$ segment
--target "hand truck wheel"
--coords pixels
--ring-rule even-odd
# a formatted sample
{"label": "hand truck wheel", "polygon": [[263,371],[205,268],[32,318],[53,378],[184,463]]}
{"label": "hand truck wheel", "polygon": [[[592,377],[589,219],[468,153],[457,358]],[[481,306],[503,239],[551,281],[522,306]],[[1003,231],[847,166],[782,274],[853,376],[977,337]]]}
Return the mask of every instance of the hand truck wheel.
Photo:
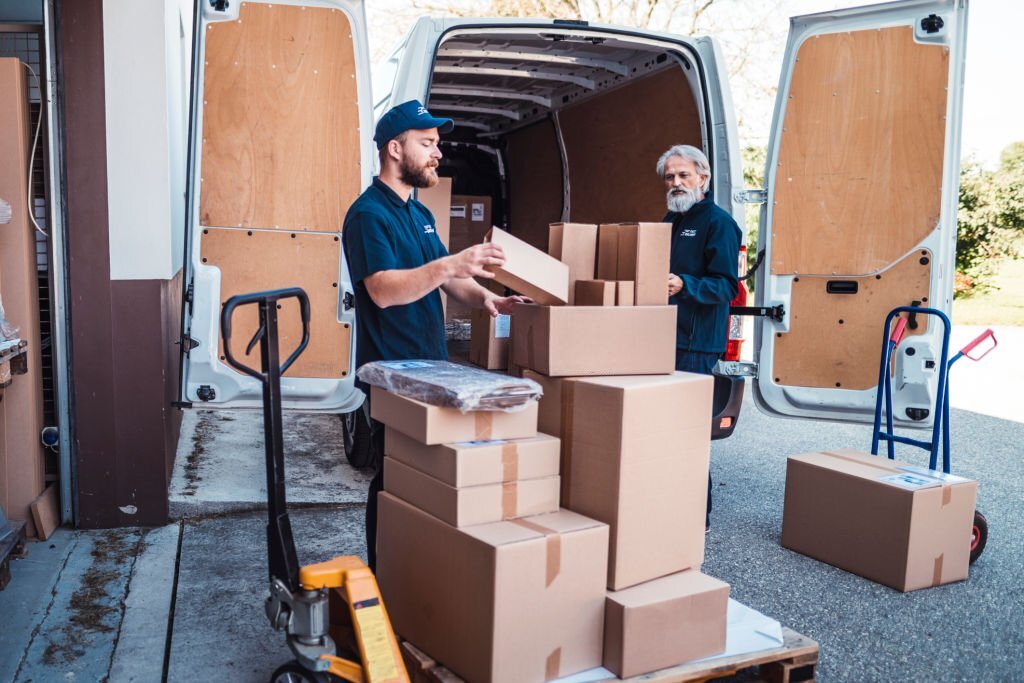
{"label": "hand truck wheel", "polygon": [[269,683],[331,683],[342,680],[333,675],[328,673],[311,671],[300,665],[296,659],[281,666],[273,673]]}
{"label": "hand truck wheel", "polygon": [[976,510],[974,514],[974,518],[970,551],[970,563],[972,564],[980,557],[986,546],[988,534],[988,526],[986,517],[980,511]]}

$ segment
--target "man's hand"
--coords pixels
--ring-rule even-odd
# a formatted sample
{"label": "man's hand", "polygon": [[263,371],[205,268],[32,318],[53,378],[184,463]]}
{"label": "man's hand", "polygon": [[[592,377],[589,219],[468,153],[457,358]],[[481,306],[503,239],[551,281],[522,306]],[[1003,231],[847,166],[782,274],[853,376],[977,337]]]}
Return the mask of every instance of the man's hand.
{"label": "man's hand", "polygon": [[452,277],[464,279],[474,277],[493,278],[494,274],[486,269],[487,266],[502,266],[505,261],[502,246],[491,243],[482,243],[468,248],[454,255],[448,257]]}
{"label": "man's hand", "polygon": [[676,295],[683,289],[683,282],[681,278],[674,274],[669,274],[668,283],[668,293],[669,297]]}
{"label": "man's hand", "polygon": [[511,314],[514,304],[519,303],[533,303],[532,299],[523,296],[513,295],[514,296],[488,298],[484,303],[484,309],[488,311],[493,318],[500,314]]}

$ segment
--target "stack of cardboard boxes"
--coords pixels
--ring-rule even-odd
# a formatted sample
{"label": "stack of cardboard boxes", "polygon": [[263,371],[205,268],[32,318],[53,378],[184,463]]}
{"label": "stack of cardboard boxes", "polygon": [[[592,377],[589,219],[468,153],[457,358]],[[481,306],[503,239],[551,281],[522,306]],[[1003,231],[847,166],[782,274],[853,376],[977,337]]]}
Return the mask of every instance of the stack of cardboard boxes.
{"label": "stack of cardboard boxes", "polygon": [[510,413],[486,411],[462,413],[455,409],[432,406],[373,387],[372,416],[386,425],[385,491],[379,498],[378,578],[395,631],[470,681],[543,681],[598,666],[601,661],[608,540],[608,525],[559,507],[559,439],[537,432],[538,403],[532,401],[525,411]]}
{"label": "stack of cardboard boxes", "polygon": [[[674,372],[676,311],[667,301],[669,225],[636,223],[608,225],[552,224],[548,256],[496,228],[489,236],[506,250],[506,264],[495,272],[495,280],[544,304],[518,305],[512,317],[509,356],[510,372],[534,379],[545,389],[530,430],[498,430],[508,417],[461,416],[467,431],[439,433],[399,412],[387,410],[387,402],[416,403],[396,396],[373,404],[374,417],[387,424],[385,488],[380,507],[379,580],[397,632],[469,681],[543,681],[601,665],[626,678],[724,651],[729,585],[700,573],[703,557],[712,396],[711,377]],[[415,412],[433,412],[436,421],[456,421],[457,411],[421,406]],[[601,300],[589,298],[591,290],[602,289]]]}

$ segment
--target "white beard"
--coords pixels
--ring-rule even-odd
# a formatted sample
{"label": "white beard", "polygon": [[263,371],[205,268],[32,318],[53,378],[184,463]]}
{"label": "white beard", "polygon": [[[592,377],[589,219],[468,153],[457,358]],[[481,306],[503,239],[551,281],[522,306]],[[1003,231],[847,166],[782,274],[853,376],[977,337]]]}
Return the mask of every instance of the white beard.
{"label": "white beard", "polygon": [[691,189],[681,188],[680,190],[670,189],[666,194],[668,211],[680,213],[684,213],[691,209],[695,204],[703,199],[703,193],[697,188]]}

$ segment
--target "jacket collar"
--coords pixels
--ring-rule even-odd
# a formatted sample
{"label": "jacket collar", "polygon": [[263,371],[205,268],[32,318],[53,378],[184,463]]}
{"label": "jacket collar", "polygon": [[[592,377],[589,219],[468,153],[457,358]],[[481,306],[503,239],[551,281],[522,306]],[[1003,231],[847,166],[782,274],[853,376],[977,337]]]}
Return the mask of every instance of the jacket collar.
{"label": "jacket collar", "polygon": [[667,222],[672,222],[677,218],[682,216],[691,217],[701,214],[710,208],[714,205],[713,197],[709,191],[701,200],[692,206],[689,210],[684,213],[669,211],[664,220]]}

